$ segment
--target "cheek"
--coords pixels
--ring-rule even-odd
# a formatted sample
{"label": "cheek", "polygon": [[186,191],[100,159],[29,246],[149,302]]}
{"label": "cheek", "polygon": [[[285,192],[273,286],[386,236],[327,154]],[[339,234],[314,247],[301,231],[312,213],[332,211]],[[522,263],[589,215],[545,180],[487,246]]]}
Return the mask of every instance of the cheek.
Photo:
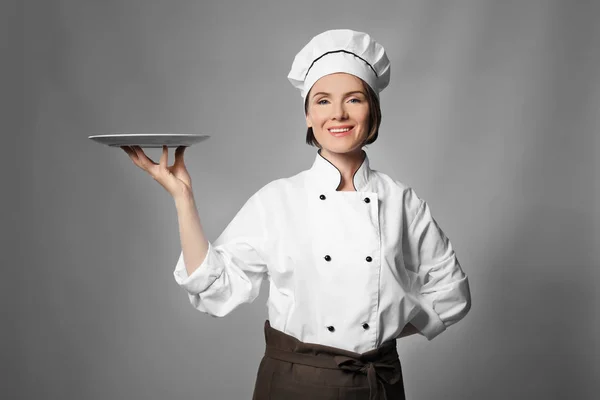
{"label": "cheek", "polygon": [[364,110],[360,110],[362,111],[357,115],[357,120],[361,122],[361,124],[368,124],[369,116],[368,108]]}
{"label": "cheek", "polygon": [[320,129],[327,120],[327,117],[322,113],[314,112],[312,115],[312,119],[314,126]]}

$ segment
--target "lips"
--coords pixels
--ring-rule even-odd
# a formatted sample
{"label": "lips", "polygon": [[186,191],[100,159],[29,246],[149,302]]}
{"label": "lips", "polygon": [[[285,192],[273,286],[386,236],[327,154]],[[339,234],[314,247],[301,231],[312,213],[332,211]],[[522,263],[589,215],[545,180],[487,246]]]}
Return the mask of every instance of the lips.
{"label": "lips", "polygon": [[[338,127],[332,128],[328,128],[329,133],[335,137],[339,137],[346,136],[352,133],[354,128],[353,126],[344,126],[346,127],[336,128]],[[331,132],[330,129],[343,129],[346,128],[350,128],[349,130],[341,132]]]}

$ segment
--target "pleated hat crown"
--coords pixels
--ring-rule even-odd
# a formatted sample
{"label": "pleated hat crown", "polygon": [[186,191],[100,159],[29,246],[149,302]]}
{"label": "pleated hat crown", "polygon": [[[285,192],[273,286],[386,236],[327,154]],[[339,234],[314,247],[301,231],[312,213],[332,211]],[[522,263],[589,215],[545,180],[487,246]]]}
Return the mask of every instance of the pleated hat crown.
{"label": "pleated hat crown", "polygon": [[388,86],[390,79],[390,63],[383,46],[375,41],[369,34],[348,29],[336,29],[326,31],[312,38],[295,57],[287,79],[299,90],[304,100],[311,88],[319,78],[332,73],[343,72],[352,74],[362,79],[371,87],[378,97],[380,92]]}

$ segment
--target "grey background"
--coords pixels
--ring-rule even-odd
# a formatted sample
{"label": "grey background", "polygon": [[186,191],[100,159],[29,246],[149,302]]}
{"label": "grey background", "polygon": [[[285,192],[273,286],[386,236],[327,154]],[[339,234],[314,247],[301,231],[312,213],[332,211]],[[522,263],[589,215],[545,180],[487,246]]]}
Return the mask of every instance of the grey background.
{"label": "grey background", "polygon": [[[431,206],[435,217],[451,240],[472,287],[473,308],[464,320],[429,343],[422,335],[399,339],[398,344],[408,399],[593,399],[599,390],[598,310],[600,197],[598,178],[600,84],[600,5],[598,1],[494,0],[314,1],[36,1],[2,2],[3,158],[2,300],[6,311],[2,330],[3,398],[92,399],[250,399],[264,344],[266,282],[258,299],[220,320],[195,311],[171,275],[180,251],[175,205],[167,192],[128,159],[122,150],[99,145],[86,136],[110,132],[199,132],[213,137],[185,151],[201,219],[210,240],[214,240],[249,196],[269,181],[294,174],[311,166],[316,150],[304,144],[305,130],[301,97],[286,79],[293,57],[312,36],[331,28],[349,28],[368,32],[385,46],[392,64],[391,84],[381,95],[383,118],[379,140],[367,148],[373,167],[413,187]],[[161,150],[146,151],[157,161]]]}

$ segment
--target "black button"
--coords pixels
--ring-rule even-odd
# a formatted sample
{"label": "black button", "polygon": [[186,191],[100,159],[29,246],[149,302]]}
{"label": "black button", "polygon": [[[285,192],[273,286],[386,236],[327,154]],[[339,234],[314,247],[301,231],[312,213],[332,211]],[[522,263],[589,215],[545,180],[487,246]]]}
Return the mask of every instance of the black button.
{"label": "black button", "polygon": [[370,200],[368,197],[364,199],[365,204],[366,203],[369,203],[370,201]]}
{"label": "black button", "polygon": [[326,196],[322,194],[319,196],[321,200],[325,200],[326,198]]}
{"label": "black button", "polygon": [[368,323],[363,323],[362,327],[366,330],[370,328],[369,327]]}
{"label": "black button", "polygon": [[327,328],[330,332],[334,332],[335,330],[336,329],[332,326],[328,326]]}
{"label": "black button", "polygon": [[330,261],[331,259],[332,258],[328,255],[327,255],[323,258],[327,261]]}
{"label": "black button", "polygon": [[372,260],[373,259],[369,256],[367,256],[366,259],[367,262],[371,262]]}

